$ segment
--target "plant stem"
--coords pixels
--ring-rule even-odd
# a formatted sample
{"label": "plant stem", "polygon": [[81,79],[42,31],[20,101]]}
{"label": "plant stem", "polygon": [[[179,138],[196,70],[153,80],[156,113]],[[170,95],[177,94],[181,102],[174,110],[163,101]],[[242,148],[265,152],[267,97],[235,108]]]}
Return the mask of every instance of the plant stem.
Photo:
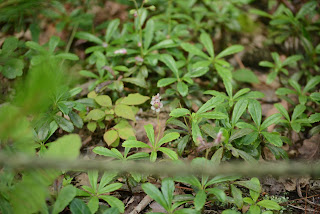
{"label": "plant stem", "polygon": [[161,127],[159,117],[159,113],[157,113],[157,123],[158,129],[157,127],[158,131],[158,132],[156,140],[155,145],[157,145],[159,139],[160,133],[160,129]]}

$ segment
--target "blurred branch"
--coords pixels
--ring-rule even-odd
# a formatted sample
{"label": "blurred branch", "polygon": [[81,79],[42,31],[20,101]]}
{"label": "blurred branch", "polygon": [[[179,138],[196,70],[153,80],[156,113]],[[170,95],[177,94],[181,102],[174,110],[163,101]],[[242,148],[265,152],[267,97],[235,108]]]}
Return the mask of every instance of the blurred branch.
{"label": "blurred branch", "polygon": [[13,156],[2,153],[0,153],[0,166],[5,166],[10,167],[16,170],[35,169],[41,168],[46,169],[57,169],[73,171],[81,171],[92,170],[107,171],[130,172],[136,172],[146,174],[174,176],[179,175],[206,175],[211,176],[222,175],[229,175],[260,176],[270,175],[277,176],[285,175],[286,176],[304,176],[309,175],[315,177],[320,177],[320,162],[308,163],[297,162],[291,163],[285,162],[254,164],[248,164],[243,162],[225,163],[218,166],[210,165],[191,165],[187,163],[170,161],[170,162],[151,163],[147,161],[132,162],[126,161],[127,162],[105,160],[101,161],[97,160],[89,160],[79,159],[74,161],[57,159],[46,159],[21,155],[13,155]]}

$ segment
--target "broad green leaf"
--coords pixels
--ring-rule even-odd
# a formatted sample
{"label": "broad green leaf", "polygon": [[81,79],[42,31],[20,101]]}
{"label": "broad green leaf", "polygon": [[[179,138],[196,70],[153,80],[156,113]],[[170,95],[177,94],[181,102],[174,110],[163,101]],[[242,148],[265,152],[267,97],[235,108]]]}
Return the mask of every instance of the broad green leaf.
{"label": "broad green leaf", "polygon": [[283,96],[289,94],[296,94],[298,93],[293,90],[285,88],[279,88],[276,90],[276,94],[280,96]]}
{"label": "broad green leaf", "polygon": [[170,40],[165,40],[158,43],[150,48],[149,48],[148,52],[154,51],[155,50],[167,48],[174,47],[176,46],[174,42],[175,41],[168,39]]}
{"label": "broad green leaf", "polygon": [[214,58],[214,50],[212,41],[210,37],[207,33],[203,32],[200,36],[200,41],[204,46],[211,57],[212,58]]}
{"label": "broad green leaf", "polygon": [[291,121],[291,126],[293,130],[297,133],[299,133],[301,129],[301,124],[297,122],[293,121],[292,123]]}
{"label": "broad green leaf", "polygon": [[136,148],[150,148],[151,150],[151,147],[147,144],[140,141],[134,140],[129,140],[125,141],[122,145],[123,147]]}
{"label": "broad green leaf", "polygon": [[123,184],[119,183],[113,183],[111,184],[110,184],[104,187],[99,190],[98,194],[104,194],[115,191],[116,190],[122,187]]}
{"label": "broad green leaf", "polygon": [[173,112],[172,110],[169,116],[174,117],[181,117],[187,115],[191,115],[190,111],[188,109],[182,108],[176,108],[178,109],[174,109]]}
{"label": "broad green leaf", "polygon": [[287,111],[281,104],[277,103],[278,104],[274,104],[274,105],[279,112],[286,118],[286,120],[290,121],[290,119],[289,115]]}
{"label": "broad green leaf", "polygon": [[265,137],[267,141],[274,145],[278,147],[281,147],[282,145],[283,144],[279,133],[273,132],[272,133],[266,132],[261,132],[261,134]]}
{"label": "broad green leaf", "polygon": [[120,23],[120,20],[118,19],[113,19],[108,25],[105,36],[104,39],[105,37],[105,41],[107,44],[110,40],[112,36],[117,29]]}
{"label": "broad green leaf", "polygon": [[130,94],[126,97],[121,100],[122,105],[123,104],[130,105],[138,105],[142,104],[148,100],[149,99],[151,99],[147,96],[144,96],[138,93],[133,93],[135,94]]}
{"label": "broad green leaf", "polygon": [[161,190],[165,200],[166,200],[167,203],[169,207],[171,206],[173,198],[173,194],[175,189],[174,182],[171,178],[166,178],[162,180],[161,186]]}
{"label": "broad green leaf", "polygon": [[94,153],[108,157],[111,157],[119,159],[118,155],[114,153],[110,150],[109,149],[104,147],[98,146],[99,147],[95,147],[93,150]]}
{"label": "broad green leaf", "polygon": [[299,93],[301,92],[301,85],[300,87],[299,83],[292,79],[288,79],[290,80],[288,81],[291,86]]}
{"label": "broad green leaf", "polygon": [[231,118],[233,126],[235,125],[242,115],[246,109],[248,104],[248,100],[244,99],[242,99],[238,101],[234,107],[232,115],[232,120]]}
{"label": "broad green leaf", "polygon": [[251,155],[244,151],[243,150],[237,149],[234,148],[241,158],[245,160],[247,162],[251,164],[256,164],[257,162],[258,161],[251,156]]}
{"label": "broad green leaf", "polygon": [[253,206],[250,206],[249,210],[249,214],[260,214],[261,212],[260,207],[256,205],[251,205]]}
{"label": "broad green leaf", "polygon": [[244,88],[242,89],[237,92],[236,93],[233,97],[233,99],[238,99],[236,98],[240,97],[245,94],[249,92],[251,90],[248,88]]}
{"label": "broad green leaf", "polygon": [[306,106],[301,104],[297,105],[294,109],[294,110],[292,114],[292,121],[296,120],[306,109]]}
{"label": "broad green leaf", "polygon": [[167,210],[169,210],[169,206],[172,206],[170,205],[172,204],[168,205],[166,200],[163,195],[158,188],[153,185],[154,184],[149,183],[145,183],[141,185],[144,192],[148,195],[158,203],[164,208]]}
{"label": "broad green leaf", "polygon": [[204,190],[199,190],[196,195],[194,201],[195,209],[197,210],[201,210],[203,207],[205,203],[207,198],[206,194]]}
{"label": "broad green leaf", "polygon": [[4,52],[0,52],[6,56],[10,56],[18,46],[18,39],[15,37],[7,37],[4,41],[3,45],[2,46],[2,51]]}
{"label": "broad green leaf", "polygon": [[44,157],[53,158],[59,158],[75,160],[80,154],[80,149],[82,145],[81,140],[81,138],[76,134],[69,134],[59,138],[55,141],[51,143],[50,144],[44,156]]}
{"label": "broad green leaf", "polygon": [[202,188],[202,186],[197,177],[193,176],[177,176],[176,178],[175,176],[175,181],[189,184],[200,189]]}
{"label": "broad green leaf", "polygon": [[149,125],[145,125],[144,128],[148,138],[150,142],[154,147],[155,143],[154,129],[152,124],[147,124]]}
{"label": "broad green leaf", "polygon": [[[257,201],[260,195],[261,189],[260,187],[260,191],[255,191],[249,188],[250,190],[250,195],[251,197],[254,201],[255,202]],[[256,186],[260,186],[260,182],[259,179],[254,177],[255,178],[251,178],[251,182],[256,184]]]}
{"label": "broad green leaf", "polygon": [[74,127],[72,123],[68,120],[63,117],[56,115],[54,115],[54,119],[58,126],[62,129],[67,132],[72,132],[74,129]]}
{"label": "broad green leaf", "polygon": [[303,92],[304,94],[308,92],[320,83],[320,76],[318,76],[320,75],[316,76],[310,79],[307,83],[303,90]]}
{"label": "broad green leaf", "polygon": [[49,41],[49,46],[48,44],[49,48],[49,50],[52,54],[53,53],[60,41],[60,38],[56,36],[52,36]]}
{"label": "broad green leaf", "polygon": [[211,185],[213,184],[220,183],[228,181],[234,181],[240,178],[241,178],[241,176],[237,176],[223,175],[220,175],[216,176],[206,183],[205,187],[206,185],[206,187]]}
{"label": "broad green leaf", "polygon": [[100,106],[109,107],[113,106],[112,105],[112,101],[111,98],[107,95],[98,95],[100,96],[96,96],[94,99]]}
{"label": "broad green leaf", "polygon": [[252,129],[237,129],[239,130],[235,130],[232,134],[229,139],[229,142],[231,142],[236,139],[240,138],[244,136],[248,136],[248,133],[249,135],[252,131]]}
{"label": "broad green leaf", "polygon": [[303,16],[310,14],[314,11],[317,6],[317,1],[309,1],[311,2],[307,2],[304,4],[302,6],[296,15],[296,19],[300,19],[305,17]]}
{"label": "broad green leaf", "polygon": [[198,68],[194,68],[191,70],[192,71],[188,73],[184,76],[187,76],[191,78],[194,78],[202,76],[208,72],[209,70],[209,68],[207,67],[196,67]]}
{"label": "broad green leaf", "polygon": [[74,199],[73,200],[70,205],[70,210],[72,214],[91,214],[91,212],[87,205],[80,199],[76,198]]}
{"label": "broad green leaf", "polygon": [[261,130],[263,130],[269,127],[270,125],[279,123],[281,119],[282,115],[279,113],[275,113],[277,114],[274,114],[270,116],[261,124],[260,129]]}
{"label": "broad green leaf", "polygon": [[184,50],[191,54],[205,58],[209,58],[208,56],[195,46],[189,43],[182,43],[181,46]]}
{"label": "broad green leaf", "polygon": [[277,72],[273,71],[267,75],[267,79],[266,82],[267,84],[271,84],[276,78],[277,76]]}
{"label": "broad green leaf", "polygon": [[[146,88],[147,84],[145,80],[146,79],[140,78],[130,77],[128,78],[124,78],[120,80],[123,82],[128,82],[143,88]],[[120,81],[119,85],[121,83]],[[122,85],[121,87],[123,87]]]}
{"label": "broad green leaf", "polygon": [[165,143],[167,143],[176,139],[180,136],[180,134],[176,132],[173,132],[169,133],[164,136],[158,141],[157,146],[159,147]]}
{"label": "broad green leaf", "polygon": [[90,210],[91,213],[96,213],[99,207],[99,198],[96,196],[92,196],[87,205]]}
{"label": "broad green leaf", "polygon": [[214,111],[210,112],[207,112],[198,114],[198,116],[203,118],[210,119],[227,119],[228,117],[225,113]]}
{"label": "broad green leaf", "polygon": [[119,104],[115,106],[115,114],[118,116],[135,121],[135,113],[133,112],[131,107],[127,105],[121,104]]}
{"label": "broad green leaf", "polygon": [[244,47],[240,45],[235,45],[231,46],[227,48],[221,52],[216,56],[217,59],[222,58],[229,55],[240,52],[244,49]]}
{"label": "broad green leaf", "polygon": [[256,125],[256,126],[260,126],[262,117],[262,112],[260,102],[256,100],[250,100],[248,106],[248,110],[252,118]]}
{"label": "broad green leaf", "polygon": [[161,61],[165,64],[166,64],[167,68],[168,66],[172,72],[173,72],[177,79],[179,79],[179,74],[177,66],[175,61],[171,55],[166,54],[162,54],[160,58]]}
{"label": "broad green leaf", "polygon": [[223,147],[221,147],[212,155],[211,159],[212,163],[217,166],[220,164],[223,154]]}
{"label": "broad green leaf", "polygon": [[277,202],[269,200],[264,200],[260,201],[256,204],[258,205],[271,210],[280,210],[281,208],[279,204]]}
{"label": "broad green leaf", "polygon": [[91,78],[98,79],[100,78],[97,76],[97,75],[90,71],[85,70],[81,70],[79,73],[80,75]]}
{"label": "broad green leaf", "polygon": [[188,86],[183,82],[178,82],[177,87],[178,92],[184,97],[187,95],[188,95]]}
{"label": "broad green leaf", "polygon": [[249,145],[255,142],[259,135],[259,132],[257,131],[252,131],[254,132],[250,133],[247,135],[242,139],[242,143],[245,145]]}
{"label": "broad green leaf", "polygon": [[198,146],[200,142],[199,143],[198,138],[202,138],[202,136],[200,128],[197,122],[193,121],[192,122],[191,126],[192,134],[192,138],[194,142],[196,145],[197,146]]}
{"label": "broad green leaf", "polygon": [[245,181],[238,181],[234,182],[234,184],[240,185],[245,187],[249,189],[259,193],[260,191],[261,193],[261,188],[259,180],[256,178],[252,178],[251,180]]}
{"label": "broad green leaf", "polygon": [[164,78],[160,79],[157,83],[157,87],[164,87],[173,83],[177,81],[177,78]]}
{"label": "broad green leaf", "polygon": [[145,152],[138,152],[140,153],[136,153],[132,155],[131,155],[126,159],[130,160],[134,160],[148,158],[149,156],[149,154]]}
{"label": "broad green leaf", "polygon": [[232,73],[233,78],[238,81],[242,82],[253,83],[258,83],[260,82],[258,78],[254,72],[248,69],[240,69],[236,70],[236,71]]}
{"label": "broad green leaf", "polygon": [[260,63],[259,61],[259,66],[273,68],[275,65],[272,63],[268,61],[261,61]]}
{"label": "broad green leaf", "polygon": [[106,116],[105,112],[100,109],[94,109],[90,111],[86,118],[89,120],[94,120],[96,121],[101,120]]}
{"label": "broad green leaf", "polygon": [[94,35],[86,32],[77,32],[75,35],[76,38],[84,39],[85,40],[96,43],[97,44],[102,45],[103,43],[103,41],[101,39]]}
{"label": "broad green leaf", "polygon": [[216,69],[219,75],[226,83],[230,84],[230,82],[232,78],[232,74],[230,69],[228,68],[226,68],[218,64],[214,64],[214,66]]}
{"label": "broad green leaf", "polygon": [[318,102],[320,102],[320,92],[315,92],[311,94],[310,97],[313,101]]}
{"label": "broad green leaf", "polygon": [[209,100],[204,104],[203,104],[197,112],[198,113],[196,114],[203,113],[210,110],[214,108],[220,104],[224,101],[224,98],[221,96],[216,96],[218,97],[214,97]]}
{"label": "broad green leaf", "polygon": [[70,60],[74,61],[79,60],[79,57],[77,55],[69,53],[62,53],[58,54],[54,57],[61,59]]}
{"label": "broad green leaf", "polygon": [[103,135],[104,141],[108,144],[106,145],[111,146],[111,144],[112,144],[117,140],[119,136],[118,137],[118,132],[114,130],[110,130],[104,133],[106,134]]}
{"label": "broad green leaf", "polygon": [[155,25],[153,20],[151,19],[149,19],[146,25],[145,30],[144,37],[144,41],[143,46],[144,50],[147,50],[149,48],[152,41],[153,40],[154,28]]}
{"label": "broad green leaf", "polygon": [[320,121],[320,113],[315,113],[311,115],[310,114],[309,121],[311,123],[315,123]]}
{"label": "broad green leaf", "polygon": [[47,52],[46,49],[37,43],[32,41],[28,41],[24,44],[26,44],[26,46],[41,53],[45,53]]}
{"label": "broad green leaf", "polygon": [[287,58],[283,61],[282,66],[290,65],[297,62],[298,61],[304,57],[300,55],[294,55],[292,56],[291,56]]}
{"label": "broad green leaf", "polygon": [[225,202],[225,201],[227,197],[224,191],[218,188],[209,188],[205,190],[210,194],[211,194],[215,195],[220,202]]}
{"label": "broad green leaf", "polygon": [[251,205],[255,203],[251,198],[247,197],[243,198],[243,201],[246,203]]}
{"label": "broad green leaf", "polygon": [[112,207],[116,208],[121,212],[119,213],[124,213],[124,209],[125,209],[123,202],[121,201],[117,198],[112,196],[106,195],[100,195],[99,197],[105,201]]}
{"label": "broad green leaf", "polygon": [[160,151],[166,154],[170,159],[174,160],[178,160],[178,156],[176,152],[168,148],[162,147],[161,147],[157,150]]}
{"label": "broad green leaf", "polygon": [[237,187],[232,184],[231,185],[231,192],[235,203],[238,208],[241,209],[243,205],[243,201],[242,194],[241,190],[237,188]]}
{"label": "broad green leaf", "polygon": [[108,184],[117,176],[117,173],[115,172],[104,172],[103,176],[101,177],[100,182],[98,188],[98,192],[99,192]]}
{"label": "broad green leaf", "polygon": [[57,214],[63,211],[67,205],[71,202],[76,195],[76,189],[75,187],[71,185],[66,185],[68,186],[63,187],[60,191],[56,200],[54,204],[52,212],[53,214]]}

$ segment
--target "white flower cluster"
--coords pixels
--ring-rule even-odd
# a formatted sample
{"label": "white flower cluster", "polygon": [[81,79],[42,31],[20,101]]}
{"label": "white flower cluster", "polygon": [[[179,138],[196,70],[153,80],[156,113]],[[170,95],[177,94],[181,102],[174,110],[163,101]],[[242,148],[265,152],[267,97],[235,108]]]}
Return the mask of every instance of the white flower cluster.
{"label": "white flower cluster", "polygon": [[159,92],[157,95],[152,97],[152,100],[150,104],[152,105],[151,108],[152,110],[157,112],[158,113],[159,113],[161,108],[163,107],[163,103],[161,101],[161,95],[160,97]]}
{"label": "white flower cluster", "polygon": [[127,50],[123,48],[121,49],[116,50],[115,49],[114,54],[127,54]]}

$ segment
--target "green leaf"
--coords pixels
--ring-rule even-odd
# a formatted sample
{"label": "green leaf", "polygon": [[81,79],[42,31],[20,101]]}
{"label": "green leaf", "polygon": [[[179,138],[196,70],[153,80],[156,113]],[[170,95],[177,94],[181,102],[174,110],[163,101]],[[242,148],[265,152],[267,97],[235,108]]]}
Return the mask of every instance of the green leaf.
{"label": "green leaf", "polygon": [[154,129],[152,124],[147,124],[149,125],[145,125],[144,128],[148,138],[150,142],[154,147],[155,143]]}
{"label": "green leaf", "polygon": [[166,200],[163,195],[159,190],[159,189],[152,184],[150,183],[145,183],[141,185],[144,192],[148,195],[158,203],[164,208],[166,209],[164,210],[169,210],[169,206],[171,206],[172,205],[168,205]]}
{"label": "green leaf", "polygon": [[57,214],[63,211],[67,205],[71,202],[76,195],[76,188],[71,185],[66,185],[68,186],[63,187],[60,191],[56,200],[54,204],[52,212],[53,214]]}
{"label": "green leaf", "polygon": [[113,183],[104,187],[99,190],[98,194],[105,194],[111,192],[112,192],[121,188],[123,184],[121,183]]}
{"label": "green leaf", "polygon": [[122,117],[126,119],[129,119],[135,121],[135,113],[133,112],[131,107],[127,105],[121,104],[119,104],[115,106],[115,114],[120,117]]}
{"label": "green leaf", "polygon": [[99,198],[96,196],[92,196],[87,205],[90,210],[91,213],[96,213],[99,207]]}
{"label": "green leaf", "polygon": [[178,138],[179,138],[180,134],[176,132],[173,132],[169,133],[164,136],[158,141],[157,146],[159,147],[165,143],[172,141]]}
{"label": "green leaf", "polygon": [[258,78],[255,73],[248,69],[238,69],[238,70],[232,73],[233,78],[238,81],[242,82],[253,83],[258,83],[260,82]]}
{"label": "green leaf", "polygon": [[238,179],[242,177],[241,176],[237,176],[223,175],[220,175],[216,176],[206,183],[205,187],[206,185],[206,187],[211,185],[213,184],[220,183],[228,181],[233,181]]}
{"label": "green leaf", "polygon": [[164,78],[160,79],[157,83],[157,87],[164,87],[173,83],[177,81],[177,78]]}
{"label": "green leaf", "polygon": [[259,132],[255,131],[253,131],[253,132],[247,135],[242,139],[242,143],[245,145],[249,145],[255,142],[259,135]]}
{"label": "green leaf", "polygon": [[191,70],[192,71],[188,73],[184,76],[187,76],[191,78],[194,78],[202,76],[208,72],[209,70],[209,68],[207,67],[196,67],[198,68],[194,68]]}
{"label": "green leaf", "polygon": [[243,201],[246,203],[251,205],[255,203],[251,198],[247,197],[243,198]]}
{"label": "green leaf", "polygon": [[63,131],[72,132],[74,129],[74,127],[72,123],[68,120],[63,117],[56,115],[54,115],[54,119],[55,121],[61,129],[65,130]]}
{"label": "green leaf", "polygon": [[274,105],[279,112],[285,117],[287,121],[290,121],[290,119],[289,115],[287,111],[281,104],[277,103],[278,104],[274,104]]}
{"label": "green leaf", "polygon": [[[132,77],[128,78],[124,78],[120,80],[123,82],[128,82],[143,88],[146,88],[147,84],[145,80],[146,79],[141,78],[137,78]],[[119,84],[121,83],[120,81]]]}
{"label": "green leaf", "polygon": [[70,111],[69,114],[68,114],[72,122],[76,127],[81,129],[83,126],[83,121],[81,117],[76,113],[72,111]]}
{"label": "green leaf", "polygon": [[111,98],[107,95],[101,95],[97,96],[93,99],[101,106],[106,107],[110,107],[112,106],[112,102]]}
{"label": "green leaf", "polygon": [[285,88],[279,88],[276,90],[276,94],[280,96],[283,96],[289,94],[297,94],[297,92],[293,90]]}
{"label": "green leaf", "polygon": [[304,4],[302,6],[296,15],[296,19],[300,19],[305,17],[303,16],[310,14],[316,9],[317,5],[317,1],[309,1],[311,2],[307,2]]}
{"label": "green leaf", "polygon": [[184,97],[187,95],[188,95],[188,86],[183,82],[178,82],[177,87],[178,92]]}
{"label": "green leaf", "polygon": [[320,121],[320,113],[316,113],[311,115],[310,115],[309,119],[310,123],[315,123]]}
{"label": "green leaf", "polygon": [[221,213],[224,214],[239,214],[241,213],[235,210],[228,209],[226,210],[225,210]]}
{"label": "green leaf", "polygon": [[135,94],[130,94],[126,97],[121,100],[121,104],[132,105],[139,105],[144,103],[149,99],[151,99],[147,96],[144,96],[138,93],[133,93]]}
{"label": "green leaf", "polygon": [[89,122],[87,125],[88,130],[92,132],[94,132],[97,126],[97,123],[95,122]]}
{"label": "green leaf", "polygon": [[256,126],[260,126],[261,122],[262,114],[261,106],[259,101],[255,100],[253,100],[253,99],[249,101],[248,110],[252,118],[256,125]]}
{"label": "green leaf", "polygon": [[222,66],[218,64],[214,64],[214,66],[216,69],[220,77],[227,83],[224,84],[230,84],[230,82],[232,78],[232,74],[230,70],[230,69],[223,67]]}
{"label": "green leaf", "polygon": [[168,148],[162,147],[161,147],[157,150],[160,151],[166,154],[170,159],[174,160],[178,160],[178,156],[176,152]]}
{"label": "green leaf", "polygon": [[300,94],[301,92],[301,85],[300,87],[299,83],[292,79],[288,79],[290,80],[288,81],[291,86]]}
{"label": "green leaf", "polygon": [[112,157],[118,159],[119,159],[118,155],[113,152],[107,148],[99,146],[97,148],[96,146],[93,150],[94,153],[108,157]]}
{"label": "green leaf", "polygon": [[105,41],[107,44],[110,40],[112,36],[117,29],[120,23],[120,21],[117,17],[117,19],[113,19],[108,25],[105,36],[104,39],[105,37]]}
{"label": "green leaf", "polygon": [[242,99],[238,101],[234,107],[232,117],[232,122],[233,126],[235,125],[242,115],[246,109],[248,104],[248,100],[244,99]]}
{"label": "green leaf", "polygon": [[259,66],[273,68],[275,65],[272,63],[268,61],[261,61],[260,63],[259,61]]}
{"label": "green leaf", "polygon": [[279,204],[274,201],[270,200],[264,200],[260,201],[256,204],[258,205],[271,210],[280,210],[281,208]]}
{"label": "green leaf", "polygon": [[211,160],[214,165],[219,165],[221,161],[223,154],[223,147],[221,147],[212,155]]}
{"label": "green leaf", "polygon": [[94,120],[96,121],[101,120],[106,116],[105,112],[100,109],[94,109],[90,111],[86,118],[89,120]]}
{"label": "green leaf", "polygon": [[301,104],[297,105],[294,109],[294,110],[292,114],[292,121],[296,120],[306,109],[306,106]]}
{"label": "green leaf", "polygon": [[153,20],[151,19],[149,19],[146,25],[145,29],[144,38],[144,42],[143,46],[144,50],[147,50],[150,46],[151,43],[153,39],[154,31],[154,25],[155,25]]}
{"label": "green leaf", "polygon": [[74,61],[79,60],[79,57],[77,55],[69,53],[62,53],[58,54],[54,57],[61,59],[70,60]]}
{"label": "green leaf", "polygon": [[73,200],[70,205],[70,210],[72,214],[91,214],[91,212],[87,205],[80,199],[76,198],[74,199]]}
{"label": "green leaf", "polygon": [[224,191],[218,188],[210,188],[205,190],[210,194],[211,194],[215,195],[220,202],[225,202],[227,197]]}
{"label": "green leaf", "polygon": [[257,164],[257,160],[252,157],[251,155],[246,152],[242,150],[233,148],[238,153],[242,159],[243,159],[247,162],[251,164]]}
{"label": "green leaf", "polygon": [[7,38],[6,38],[2,46],[2,51],[4,51],[0,53],[5,54],[5,56],[10,56],[18,46],[18,39],[15,37],[9,37]]}
{"label": "green leaf", "polygon": [[229,142],[231,142],[235,140],[236,139],[240,138],[244,136],[248,136],[248,133],[249,135],[252,131],[252,129],[238,129],[240,130],[235,130],[232,134],[229,139]]}
{"label": "green leaf", "polygon": [[93,42],[97,44],[102,45],[103,43],[103,41],[101,39],[94,35],[86,32],[77,32],[75,35],[76,38],[78,38],[92,42]]}
{"label": "green leaf", "polygon": [[247,181],[237,181],[233,183],[239,185],[240,185],[245,187],[249,189],[259,193],[261,192],[261,188],[259,180],[256,178],[252,178],[251,180]]}
{"label": "green leaf", "polygon": [[122,145],[123,147],[136,148],[150,148],[151,150],[151,147],[147,144],[140,141],[134,140],[129,140],[125,141]]}
{"label": "green leaf", "polygon": [[282,115],[278,113],[277,113],[275,114],[274,114],[270,116],[261,124],[260,129],[261,130],[263,130],[269,127],[270,125],[279,123],[281,119]]}
{"label": "green leaf", "polygon": [[76,134],[68,134],[70,135],[65,135],[57,140],[51,143],[50,144],[44,156],[45,157],[51,158],[55,158],[72,159],[73,160],[77,158],[80,154],[80,149],[82,145],[81,140],[81,138]]}
{"label": "green leaf", "polygon": [[91,78],[98,79],[100,78],[95,74],[89,71],[85,70],[81,70],[79,73],[80,75]]}
{"label": "green leaf", "polygon": [[221,52],[216,56],[217,59],[222,58],[229,55],[240,52],[245,48],[241,45],[234,45],[232,46],[231,46],[227,48]]}
{"label": "green leaf", "polygon": [[98,188],[98,192],[102,192],[100,191],[108,184],[117,176],[117,172],[104,172],[103,176],[101,177],[100,182]]}
{"label": "green leaf", "polygon": [[103,136],[104,140],[107,144],[109,146],[110,146],[117,140],[119,136],[118,137],[118,132],[114,130],[110,130],[106,132],[105,132]]}
{"label": "green leaf", "polygon": [[175,189],[174,182],[171,178],[164,178],[162,181],[161,186],[161,190],[165,200],[166,200],[166,202],[168,206],[169,207],[170,207],[172,203],[173,195]]}
{"label": "green leaf", "polygon": [[162,54],[160,58],[161,61],[165,64],[166,64],[167,67],[169,67],[169,69],[173,72],[177,79],[179,79],[179,74],[178,69],[176,65],[176,63],[172,56],[167,54]]}
{"label": "green leaf", "polygon": [[304,57],[300,55],[294,55],[292,56],[291,56],[287,58],[283,61],[282,66],[290,65],[302,59]]}
{"label": "green leaf", "polygon": [[175,181],[189,184],[200,189],[202,188],[202,186],[197,177],[193,176],[177,176],[176,178],[175,176]]}
{"label": "green leaf", "polygon": [[236,187],[232,184],[231,185],[231,192],[235,203],[238,208],[241,209],[243,205],[243,201],[242,194],[241,190]]}
{"label": "green leaf", "polygon": [[209,100],[204,104],[203,104],[197,112],[198,113],[196,114],[203,113],[210,110],[214,108],[220,104],[224,101],[224,98],[221,96],[216,96],[218,97],[214,97]]}
{"label": "green leaf", "polygon": [[158,43],[150,48],[149,48],[148,52],[149,52],[160,49],[168,48],[176,46],[173,40],[165,40],[163,41],[162,41]]}
{"label": "green leaf", "polygon": [[118,199],[115,197],[107,195],[100,195],[99,198],[103,199],[105,201],[112,207],[116,208],[121,212],[119,213],[124,213],[124,209],[125,209],[123,202]]}
{"label": "green leaf", "polygon": [[281,147],[282,145],[283,144],[279,133],[273,132],[272,133],[266,132],[261,132],[261,134],[265,137],[267,141],[274,145],[278,147]]}
{"label": "green leaf", "polygon": [[98,175],[98,171],[96,170],[90,170],[89,172],[88,170],[88,175],[89,181],[91,186],[95,193],[97,191],[97,187]]}
{"label": "green leaf", "polygon": [[209,119],[227,119],[228,117],[225,113],[214,111],[210,112],[207,112],[198,114],[199,117]]}
{"label": "green leaf", "polygon": [[191,115],[190,111],[188,109],[182,108],[178,108],[176,109],[175,109],[172,111],[171,112],[169,115],[169,116],[174,117],[181,117],[187,115]]}
{"label": "green leaf", "polygon": [[256,205],[251,205],[253,206],[250,206],[249,210],[249,214],[260,214],[261,212],[260,207]]}
{"label": "green leaf", "polygon": [[246,94],[251,90],[248,88],[244,88],[242,89],[237,92],[236,93],[233,97],[233,99],[237,99],[237,98],[242,96],[242,95]]}
{"label": "green leaf", "polygon": [[200,41],[204,46],[211,57],[212,58],[214,58],[214,50],[212,41],[210,37],[207,33],[203,32],[200,36]]}
{"label": "green leaf", "polygon": [[195,46],[189,43],[182,43],[181,46],[184,50],[191,54],[205,58],[209,58],[208,56]]}
{"label": "green leaf", "polygon": [[312,78],[307,82],[307,83],[303,90],[303,92],[304,94],[308,92],[320,83],[320,76],[316,76]]}
{"label": "green leaf", "polygon": [[269,84],[270,84],[274,81],[277,76],[277,72],[273,71],[267,75],[267,79],[266,83]]}
{"label": "green leaf", "polygon": [[206,194],[204,190],[199,190],[196,195],[194,201],[195,209],[197,210],[201,210],[203,207],[205,203],[207,198]]}
{"label": "green leaf", "polygon": [[[251,197],[254,201],[255,202],[256,202],[260,195],[261,190],[261,186],[259,190],[260,191],[255,191],[250,188],[249,187],[250,191],[250,195]],[[250,181],[256,185],[256,186],[260,186],[260,182],[259,179],[254,177],[253,179],[252,177]]]}
{"label": "green leaf", "polygon": [[29,46],[29,48],[37,51],[41,53],[45,53],[47,52],[46,49],[41,46],[37,43],[32,41],[28,41],[25,43],[28,48]]}

